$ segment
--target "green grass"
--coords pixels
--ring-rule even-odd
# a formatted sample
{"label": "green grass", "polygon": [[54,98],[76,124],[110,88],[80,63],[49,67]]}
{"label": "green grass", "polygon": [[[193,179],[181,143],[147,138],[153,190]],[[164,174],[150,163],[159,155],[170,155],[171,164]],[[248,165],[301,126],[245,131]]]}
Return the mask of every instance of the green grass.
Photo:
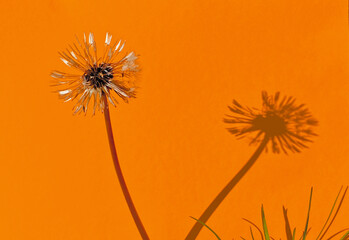
{"label": "green grass", "polygon": [[[340,202],[337,204],[339,198],[343,189],[343,186],[339,192],[333,204],[328,217],[325,222],[325,223],[316,238],[316,240],[322,240],[324,239],[329,240],[333,239],[345,240],[349,240],[349,228],[343,229],[330,236],[325,238],[325,237],[339,212],[348,189],[347,186],[342,196]],[[311,229],[309,226],[310,221],[311,205],[313,192],[313,188],[311,188],[309,203],[308,211],[304,229],[300,237],[296,237],[296,227],[291,232],[291,228],[287,213],[287,209],[283,206],[283,211],[285,224],[285,228],[287,240],[306,240],[308,234]],[[266,218],[263,205],[262,205],[261,209],[262,227],[263,231],[254,223],[252,221],[242,218],[250,224],[250,236],[252,240],[259,239],[255,238],[252,227],[258,231],[260,237],[259,238],[263,240],[274,240],[275,238],[271,237],[268,230]],[[204,223],[193,217],[190,217],[197,221],[204,226],[213,233],[218,240],[222,239],[208,226]],[[240,238],[246,240],[246,238],[242,237]]]}
{"label": "green grass", "polygon": [[261,210],[262,220],[264,235],[266,240],[270,240],[270,237],[268,231],[266,220],[263,206],[262,204]]}
{"label": "green grass", "polygon": [[[337,202],[342,191],[343,187],[342,187],[339,192],[335,200],[328,217],[324,225],[318,235],[316,240],[320,240],[324,239],[325,235],[329,230],[337,215],[341,207],[346,194],[348,189],[348,186],[344,192],[338,205]],[[287,240],[297,240],[296,233],[296,227],[291,234],[291,229],[289,221],[287,214],[287,209],[283,208],[284,217],[285,223],[285,228]],[[311,190],[309,204],[305,226],[302,234],[299,239],[302,240],[306,240],[308,234],[310,230],[309,226],[311,205],[312,200],[313,188]],[[340,240],[349,240],[349,234],[348,227],[336,233],[329,237],[325,238],[326,240],[332,239],[337,236],[341,236]],[[268,240],[273,238],[269,236],[267,225],[267,223],[264,212],[263,205],[262,206],[262,224],[264,232],[264,236],[263,240]],[[338,235],[344,232],[344,231],[348,231],[343,235]],[[253,222],[243,219],[250,224]],[[252,225],[256,227],[255,223]],[[257,227],[259,231],[261,230]]]}
{"label": "green grass", "polygon": [[204,226],[208,229],[215,235],[218,240],[222,240],[221,239],[211,228],[201,221],[191,216],[191,218],[195,220]]}

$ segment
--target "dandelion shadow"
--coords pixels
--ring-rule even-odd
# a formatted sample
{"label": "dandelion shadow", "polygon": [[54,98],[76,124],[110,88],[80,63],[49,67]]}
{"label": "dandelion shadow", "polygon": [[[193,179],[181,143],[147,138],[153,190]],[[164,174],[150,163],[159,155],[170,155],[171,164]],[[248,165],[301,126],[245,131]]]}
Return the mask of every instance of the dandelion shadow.
{"label": "dandelion shadow", "polygon": [[281,100],[279,91],[274,95],[269,95],[264,90],[262,93],[262,107],[260,110],[243,106],[233,99],[233,105],[228,107],[233,115],[227,115],[223,122],[233,125],[226,129],[239,139],[254,135],[250,141],[250,145],[258,143],[260,144],[254,153],[248,161],[223,189],[210,204],[190,231],[185,239],[188,240],[196,239],[199,233],[206,222],[235,186],[245,175],[254,164],[264,150],[268,151],[268,145],[274,154],[282,152],[286,154],[290,151],[298,154],[303,148],[307,148],[306,144],[312,142],[311,138],[316,135],[312,128],[317,125],[318,121],[314,119],[303,103],[299,105],[295,104],[295,98],[284,96]]}

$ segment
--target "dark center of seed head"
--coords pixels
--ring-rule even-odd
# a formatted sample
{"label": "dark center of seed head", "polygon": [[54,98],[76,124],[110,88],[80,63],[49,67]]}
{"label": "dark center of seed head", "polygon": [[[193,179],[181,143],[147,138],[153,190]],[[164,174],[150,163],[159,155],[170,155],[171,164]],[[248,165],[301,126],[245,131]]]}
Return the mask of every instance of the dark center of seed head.
{"label": "dark center of seed head", "polygon": [[89,69],[84,73],[83,78],[86,84],[95,88],[95,89],[100,88],[107,85],[113,77],[113,68],[108,64],[102,63],[98,65],[95,65]]}
{"label": "dark center of seed head", "polygon": [[253,126],[257,129],[266,133],[267,135],[272,136],[276,136],[281,135],[285,133],[287,129],[286,123],[283,118],[279,116],[274,113],[267,113],[265,116],[259,115],[253,120]]}

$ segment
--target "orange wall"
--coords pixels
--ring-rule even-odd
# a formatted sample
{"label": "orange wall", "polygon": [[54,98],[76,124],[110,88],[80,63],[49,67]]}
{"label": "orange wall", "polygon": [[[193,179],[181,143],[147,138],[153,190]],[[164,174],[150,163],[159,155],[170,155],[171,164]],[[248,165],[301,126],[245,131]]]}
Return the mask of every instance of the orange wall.
{"label": "orange wall", "polygon": [[[0,103],[0,239],[140,239],[124,200],[113,169],[102,115],[72,116],[73,103],[61,103],[50,85],[50,72],[54,69],[68,70],[59,59],[58,53],[84,32],[93,31],[97,41],[104,41],[105,31],[112,33],[114,38],[127,39],[126,49],[136,51],[140,56],[142,71],[138,98],[112,109],[112,121],[122,167],[133,198],[151,239],[184,239],[194,222],[189,216],[199,217],[205,207],[246,161],[254,150],[245,140],[239,141],[226,131],[222,119],[228,111],[227,107],[234,98],[247,105],[260,107],[260,90],[277,91],[296,97],[299,103],[305,102],[320,123],[314,144],[300,154],[283,155],[263,154],[254,167],[217,210],[208,223],[225,240],[249,234],[249,226],[240,218],[244,217],[260,224],[260,204],[264,204],[269,225],[273,236],[284,238],[282,210],[283,203],[288,207],[291,224],[299,230],[304,227],[310,188],[314,185],[314,198],[310,223],[312,238],[320,230],[341,185],[349,184],[348,170],[349,142],[348,110],[349,47],[347,2],[336,0],[289,1],[271,0],[216,0],[118,1],[98,0],[73,1],[69,0],[32,1],[2,1],[0,13],[0,57],[1,67]],[[349,200],[347,198],[331,232],[348,227]],[[214,239],[208,230],[204,230],[198,239]]]}

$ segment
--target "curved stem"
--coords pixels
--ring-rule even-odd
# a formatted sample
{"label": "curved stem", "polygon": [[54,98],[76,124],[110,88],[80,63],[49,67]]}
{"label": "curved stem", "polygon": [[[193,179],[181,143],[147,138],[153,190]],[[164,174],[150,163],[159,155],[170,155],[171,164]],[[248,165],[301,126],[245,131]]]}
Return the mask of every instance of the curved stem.
{"label": "curved stem", "polygon": [[188,234],[185,240],[195,240],[203,226],[199,221],[206,223],[210,217],[226,197],[234,187],[243,177],[253,165],[263,151],[267,144],[269,140],[269,136],[265,136],[263,140],[255,152],[251,157],[249,160],[242,168],[215,198],[204,212]]}
{"label": "curved stem", "polygon": [[101,98],[103,98],[104,104],[104,113],[105,121],[108,137],[110,149],[113,160],[115,170],[121,187],[126,201],[135,223],[141,236],[143,240],[149,240],[149,238],[143,225],[141,221],[134,205],[126,184],[125,180],[122,173],[117,154],[113,135],[111,123],[108,102],[106,97],[105,95]]}

